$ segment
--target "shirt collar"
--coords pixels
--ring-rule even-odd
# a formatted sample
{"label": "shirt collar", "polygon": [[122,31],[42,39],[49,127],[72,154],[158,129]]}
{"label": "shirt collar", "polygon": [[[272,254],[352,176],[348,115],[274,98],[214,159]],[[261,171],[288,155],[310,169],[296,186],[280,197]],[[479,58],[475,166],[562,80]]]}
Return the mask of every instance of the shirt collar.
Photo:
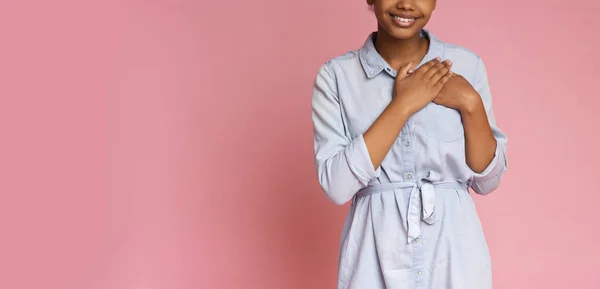
{"label": "shirt collar", "polygon": [[[372,78],[384,70],[388,72],[391,76],[395,77],[397,73],[395,69],[391,68],[387,62],[383,59],[376,49],[373,40],[376,32],[372,32],[368,37],[363,46],[359,50],[359,58],[362,66],[368,78]],[[429,37],[430,43],[428,50],[423,60],[416,68],[436,57],[444,58],[443,42],[430,32],[422,28],[421,33],[421,37]]]}

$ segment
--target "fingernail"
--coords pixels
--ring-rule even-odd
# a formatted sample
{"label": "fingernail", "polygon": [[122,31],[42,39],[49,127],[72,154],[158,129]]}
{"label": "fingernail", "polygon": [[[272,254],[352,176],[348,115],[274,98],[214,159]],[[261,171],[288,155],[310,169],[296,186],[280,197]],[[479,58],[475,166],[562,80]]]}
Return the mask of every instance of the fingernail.
{"label": "fingernail", "polygon": [[438,61],[441,61],[441,58],[440,57],[436,57],[437,62]]}
{"label": "fingernail", "polygon": [[452,64],[452,61],[448,59],[445,61],[447,64]]}

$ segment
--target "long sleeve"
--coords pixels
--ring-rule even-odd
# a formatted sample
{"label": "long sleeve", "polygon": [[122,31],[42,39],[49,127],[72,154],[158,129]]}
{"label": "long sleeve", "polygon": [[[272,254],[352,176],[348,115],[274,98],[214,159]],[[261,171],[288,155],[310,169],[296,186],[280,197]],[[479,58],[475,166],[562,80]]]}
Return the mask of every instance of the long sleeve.
{"label": "long sleeve", "polygon": [[490,126],[497,142],[494,158],[483,172],[479,173],[472,172],[472,177],[470,181],[472,189],[477,193],[483,195],[488,194],[495,190],[499,185],[502,178],[507,169],[507,157],[506,153],[507,141],[507,137],[498,127],[496,123],[492,106],[492,97],[487,76],[485,65],[480,57],[476,70],[474,83],[474,87],[478,92],[482,98]]}
{"label": "long sleeve", "polygon": [[314,141],[315,163],[319,182],[324,192],[329,199],[336,204],[341,205],[350,200],[359,190],[367,185],[370,180],[379,176],[380,168],[374,169],[362,134],[351,140],[345,133],[345,126],[342,116],[342,110],[337,90],[337,83],[329,62],[322,66],[317,74],[313,89],[312,104],[312,115],[314,134]]}

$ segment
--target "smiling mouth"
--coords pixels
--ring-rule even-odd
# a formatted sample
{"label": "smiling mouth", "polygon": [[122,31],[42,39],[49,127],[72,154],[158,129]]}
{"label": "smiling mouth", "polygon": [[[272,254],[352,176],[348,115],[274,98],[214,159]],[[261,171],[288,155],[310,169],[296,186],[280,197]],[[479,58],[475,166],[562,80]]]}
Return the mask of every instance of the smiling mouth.
{"label": "smiling mouth", "polygon": [[407,24],[414,22],[417,18],[418,17],[404,16],[390,14],[394,20],[404,23],[408,23]]}
{"label": "smiling mouth", "polygon": [[402,28],[409,28],[413,26],[416,21],[419,17],[417,17],[406,15],[395,15],[390,13],[389,15],[390,15],[396,24],[398,26]]}

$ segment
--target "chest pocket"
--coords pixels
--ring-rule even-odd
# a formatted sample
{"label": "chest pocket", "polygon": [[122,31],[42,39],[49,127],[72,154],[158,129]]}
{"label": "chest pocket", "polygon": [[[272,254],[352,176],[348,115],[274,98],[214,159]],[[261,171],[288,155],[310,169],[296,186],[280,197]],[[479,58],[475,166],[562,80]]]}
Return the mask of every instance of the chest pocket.
{"label": "chest pocket", "polygon": [[419,114],[419,119],[422,129],[421,133],[435,140],[442,142],[452,142],[460,140],[464,138],[464,127],[463,127],[460,113],[457,110],[433,103],[430,103],[421,110]]}

